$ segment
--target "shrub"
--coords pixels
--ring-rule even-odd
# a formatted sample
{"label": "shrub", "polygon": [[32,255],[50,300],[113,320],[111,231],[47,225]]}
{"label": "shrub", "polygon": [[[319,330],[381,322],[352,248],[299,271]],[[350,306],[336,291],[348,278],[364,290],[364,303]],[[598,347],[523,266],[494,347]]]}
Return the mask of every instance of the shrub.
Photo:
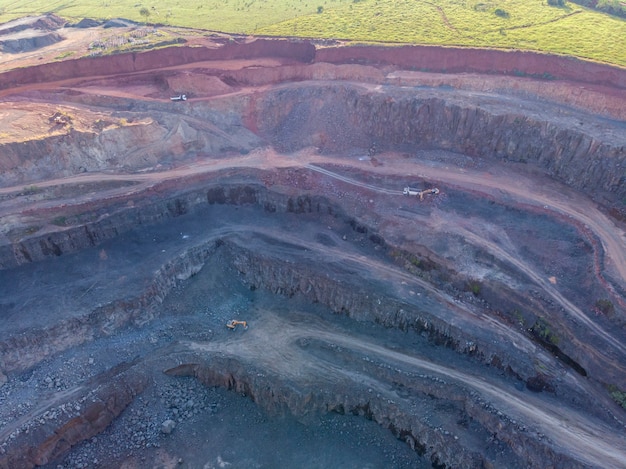
{"label": "shrub", "polygon": [[613,400],[619,405],[623,408],[626,409],[626,392],[622,391],[614,385],[610,385],[609,384],[608,389]]}
{"label": "shrub", "polygon": [[479,296],[481,292],[481,284],[479,281],[475,280],[471,280],[466,283],[465,287],[465,291],[471,292],[474,296]]}
{"label": "shrub", "polygon": [[52,220],[52,224],[59,226],[66,226],[66,223],[67,221],[65,216],[60,216],[58,217],[57,217]]}
{"label": "shrub", "polygon": [[510,16],[510,14],[505,10],[499,8],[497,9],[496,9],[494,13],[498,16],[504,18],[509,18]]}
{"label": "shrub", "polygon": [[606,299],[600,299],[596,301],[595,306],[599,311],[606,315],[611,315],[614,311],[614,306],[612,302],[610,300]]}
{"label": "shrub", "polygon": [[542,319],[538,319],[532,327],[531,327],[530,331],[534,336],[539,338],[546,343],[558,346],[560,340],[558,336],[551,330],[547,322]]}
{"label": "shrub", "polygon": [[146,7],[142,7],[139,11],[140,15],[145,19],[143,20],[147,22],[151,14],[150,10],[147,8]]}

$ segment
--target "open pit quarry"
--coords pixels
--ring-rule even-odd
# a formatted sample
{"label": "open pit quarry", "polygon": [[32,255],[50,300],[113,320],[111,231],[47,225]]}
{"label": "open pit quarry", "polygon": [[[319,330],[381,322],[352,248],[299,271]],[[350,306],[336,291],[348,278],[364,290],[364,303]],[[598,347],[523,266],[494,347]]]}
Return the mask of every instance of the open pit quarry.
{"label": "open pit quarry", "polygon": [[[570,58],[529,53],[408,46],[391,48],[289,40],[194,35],[186,45],[141,52],[55,61],[46,58],[47,47],[17,54],[0,74],[0,468],[210,468],[331,467],[354,468],[626,468],[626,394],[626,70]],[[73,46],[106,30],[95,25],[88,34],[57,29],[56,50],[77,34]],[[246,321],[230,330],[229,320]]]}

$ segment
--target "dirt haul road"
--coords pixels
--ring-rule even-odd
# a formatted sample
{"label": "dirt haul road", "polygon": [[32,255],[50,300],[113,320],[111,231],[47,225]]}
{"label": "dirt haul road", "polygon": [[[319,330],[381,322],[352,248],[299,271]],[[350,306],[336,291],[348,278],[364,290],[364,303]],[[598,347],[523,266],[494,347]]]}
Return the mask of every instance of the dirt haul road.
{"label": "dirt haul road", "polygon": [[[312,322],[304,316],[294,313],[295,318],[279,317],[267,311],[247,332],[224,343],[183,343],[180,350],[186,349],[203,354],[227,354],[239,360],[248,361],[269,370],[279,376],[292,376],[297,382],[311,374],[315,380],[325,376],[332,380],[334,374],[350,372],[308,356],[297,343],[305,339],[316,339],[383,360],[394,367],[398,366],[413,373],[426,372],[457,382],[479,393],[499,409],[524,421],[532,428],[539,428],[559,451],[575,454],[576,458],[594,467],[619,467],[626,459],[626,450],[623,445],[624,439],[618,436],[606,437],[611,429],[571,409],[554,407],[541,400],[487,380],[473,376],[441,363],[435,363],[407,354],[394,351],[357,336],[334,332],[329,325]],[[391,399],[399,399],[398,395],[390,391],[387,384],[372,379],[368,384]]]}
{"label": "dirt haul road", "polygon": [[[427,179],[491,194],[495,190],[507,193],[521,201],[563,214],[588,226],[601,241],[611,265],[616,267],[623,281],[622,286],[626,285],[626,234],[612,222],[599,210],[582,197],[572,198],[570,194],[564,195],[556,188],[544,184],[540,190],[535,182],[518,176],[514,179],[504,174],[482,174],[469,170],[458,173],[452,171],[436,169],[414,162],[403,164],[395,155],[388,155],[388,161],[383,170],[376,168],[367,168],[370,173],[399,177],[403,174],[414,174]],[[213,173],[234,168],[249,168],[261,170],[280,168],[306,168],[361,188],[387,195],[402,195],[402,191],[366,184],[317,166],[321,164],[334,164],[336,159],[320,157],[308,149],[295,155],[280,155],[271,150],[261,150],[248,156],[189,164],[171,170],[130,175],[108,174],[96,174],[80,175],[61,179],[44,181],[37,186],[41,188],[97,182],[121,181],[138,183],[129,191],[127,187],[108,191],[106,198],[127,197],[133,193],[139,193],[160,182],[171,180],[183,180],[187,177]],[[565,309],[626,357],[626,346],[608,332],[604,330],[577,307],[565,298],[540,275],[500,247],[465,229],[456,230],[465,237],[484,246],[498,257],[506,260],[517,267],[545,290]],[[34,202],[18,198],[12,203],[4,202],[0,208],[0,216],[18,215],[28,207],[29,212],[59,205],[59,200]],[[17,193],[23,191],[23,186],[0,188],[0,194]],[[94,196],[85,196],[85,201],[75,197],[67,204],[93,203]],[[342,160],[343,170],[349,171],[348,163]],[[359,165],[352,163],[355,169],[363,169]]]}

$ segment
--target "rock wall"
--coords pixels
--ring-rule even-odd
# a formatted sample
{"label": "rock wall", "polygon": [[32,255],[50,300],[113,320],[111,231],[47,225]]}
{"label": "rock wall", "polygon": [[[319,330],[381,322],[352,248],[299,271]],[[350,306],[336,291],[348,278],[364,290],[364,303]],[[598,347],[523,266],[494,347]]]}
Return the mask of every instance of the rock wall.
{"label": "rock wall", "polygon": [[[0,267],[7,268],[58,256],[96,245],[138,226],[154,223],[191,212],[197,204],[256,205],[265,212],[312,213],[341,217],[347,225],[351,223],[358,229],[367,232],[367,228],[357,224],[338,207],[323,197],[303,195],[291,196],[271,191],[260,185],[221,185],[183,194],[147,206],[136,200],[136,205],[89,224],[42,236],[36,236],[17,244],[0,248]],[[429,312],[413,310],[391,298],[368,297],[362,290],[332,281],[326,277],[273,258],[265,258],[232,244],[235,266],[250,284],[264,288],[276,294],[290,296],[301,294],[311,302],[324,304],[334,311],[348,315],[356,320],[373,321],[389,327],[415,330],[428,334],[433,341],[446,345],[463,353],[470,353],[468,344],[475,338],[467,336],[457,328],[448,325]],[[35,330],[26,332],[0,344],[0,356],[5,371],[21,370],[34,365],[46,357],[104,334],[108,335],[132,323],[142,323],[153,318],[154,309],[168,293],[178,278],[187,278],[199,271],[216,247],[214,243],[200,245],[175,258],[156,272],[154,282],[135,298],[125,298],[113,303],[100,306],[83,317],[70,319],[44,331]],[[486,343],[484,347],[473,347],[471,353],[481,355],[484,361],[491,363],[495,355],[502,368],[514,368],[518,375],[528,378],[533,374],[532,364],[522,362],[502,349],[491,349]]]}
{"label": "rock wall", "polygon": [[64,38],[56,32],[47,32],[25,37],[18,37],[10,36],[6,37],[0,36],[0,51],[7,53],[18,53],[27,52],[54,44],[63,40]]}
{"label": "rock wall", "polygon": [[473,156],[536,164],[552,176],[598,199],[609,192],[618,203],[626,197],[626,140],[618,135],[608,138],[601,133],[545,118],[539,112],[529,113],[516,112],[514,108],[482,106],[470,101],[464,102],[456,96],[436,92],[410,93],[389,89],[386,94],[368,92],[346,83],[333,84],[325,83],[270,91],[257,103],[256,116],[263,116],[256,124],[261,134],[282,151],[290,152],[306,146],[316,146],[327,152],[342,152],[354,147],[369,148],[374,142],[380,148],[440,148]]}
{"label": "rock wall", "polygon": [[127,326],[144,324],[154,318],[156,309],[178,282],[187,279],[201,270],[209,256],[215,252],[216,247],[215,243],[207,243],[188,250],[160,267],[155,273],[150,283],[138,292],[137,296],[130,298],[123,298],[94,308],[83,316],[63,320],[48,328],[27,330],[0,343],[0,360],[2,372],[19,372],[37,364],[47,357],[103,336],[108,336]]}
{"label": "rock wall", "polygon": [[401,68],[452,73],[470,72],[569,80],[626,89],[626,68],[601,64],[576,58],[525,51],[511,51],[433,46],[409,46],[395,47],[373,46],[346,46],[317,48],[308,41],[296,40],[259,39],[248,43],[229,43],[219,48],[191,47],[171,47],[139,53],[120,54],[103,57],[76,59],[13,70],[0,74],[0,89],[32,83],[39,83],[79,77],[112,75],[144,71],[184,64],[212,60],[248,59],[258,57],[281,57],[304,63],[316,62],[391,65]]}
{"label": "rock wall", "polygon": [[[265,369],[257,370],[254,364],[242,362],[235,358],[213,355],[210,360],[190,354],[186,357],[178,356],[179,362],[187,358],[191,361],[165,371],[169,376],[193,376],[207,386],[220,386],[248,397],[272,413],[288,412],[298,417],[306,418],[321,412],[358,415],[373,420],[407,443],[419,454],[429,459],[435,467],[515,467],[544,468],[547,460],[556,468],[583,468],[581,464],[564,454],[558,454],[552,448],[535,439],[535,435],[517,422],[501,417],[489,403],[460,389],[453,384],[434,378],[419,380],[403,377],[401,373],[391,373],[383,379],[393,382],[401,391],[392,394],[372,393],[372,389],[351,381],[344,381],[339,374],[322,387],[306,388],[283,377],[271,374]],[[445,407],[456,412],[457,418],[470,420],[472,435],[486,443],[463,445],[462,441],[413,410],[423,398],[428,401],[435,399],[441,403],[439,411]],[[374,365],[369,372],[376,372]],[[482,451],[477,447],[483,445]]]}
{"label": "rock wall", "polygon": [[389,328],[414,331],[428,337],[433,343],[446,346],[461,353],[474,356],[488,365],[493,365],[525,380],[533,377],[535,373],[533,364],[506,348],[486,342],[476,343],[476,337],[469,335],[459,327],[447,323],[425,309],[417,308],[388,296],[373,294],[370,284],[359,287],[349,283],[349,275],[344,282],[329,276],[329,271],[317,272],[308,267],[301,266],[247,250],[243,247],[229,245],[233,252],[233,264],[239,271],[246,282],[255,288],[263,288],[275,294],[291,297],[299,294],[311,303],[324,305],[337,314],[344,314],[354,320],[377,323]]}
{"label": "rock wall", "polygon": [[90,57],[44,64],[24,69],[16,69],[0,74],[0,90],[29,84],[92,76],[103,76],[139,72],[190,63],[214,60],[248,59],[258,57],[274,57],[290,59],[302,62],[311,62],[316,52],[313,45],[305,41],[293,42],[282,40],[270,40],[260,39],[249,43],[230,43],[218,48],[192,47],[180,47],[166,48],[139,53],[120,54],[101,57]]}
{"label": "rock wall", "polygon": [[434,431],[414,416],[409,415],[390,400],[375,398],[353,382],[346,383],[337,375],[334,382],[314,390],[302,390],[297,383],[288,382],[285,378],[271,375],[268,380],[266,370],[255,370],[254,365],[244,364],[234,359],[215,357],[210,364],[206,363],[183,365],[165,372],[174,376],[193,376],[207,386],[220,386],[251,398],[272,413],[288,412],[298,417],[314,415],[318,412],[336,412],[342,414],[348,413],[365,416],[392,430],[397,436],[413,446],[420,455],[426,455],[439,467],[480,467],[484,461],[481,455],[461,446],[449,435]]}
{"label": "rock wall", "polygon": [[316,54],[316,61],[334,63],[349,63],[393,65],[408,69],[452,73],[461,73],[468,72],[522,76],[529,76],[548,79],[562,79],[622,88],[626,88],[626,68],[597,63],[571,57],[525,51],[430,46],[409,46],[393,47],[371,46],[353,46],[351,47],[335,47],[319,49]]}
{"label": "rock wall", "polygon": [[[157,163],[159,158],[170,157],[182,153],[182,149],[176,149],[176,143],[180,148],[180,141],[175,138],[160,147],[153,146],[153,142],[163,141],[166,137],[168,130],[154,121],[111,129],[104,132],[69,130],[66,134],[25,141],[0,144],[0,152],[3,156],[0,166],[0,185],[8,186],[37,181],[46,178],[53,178],[74,175],[82,172],[102,170],[122,164],[130,169],[136,169]],[[132,151],[143,147],[147,150],[139,154]]]}
{"label": "rock wall", "polygon": [[[0,457],[0,469],[29,468],[38,467],[58,460],[74,446],[102,432],[148,385],[149,379],[146,373],[131,364],[121,364],[117,369],[110,370],[89,383],[94,388],[84,398],[85,404],[79,413],[75,412],[67,404],[54,411],[48,411],[46,415],[52,414],[49,421],[42,419],[29,422],[27,430],[14,433],[8,446]],[[59,420],[54,423],[50,420],[56,420],[57,415]]]}
{"label": "rock wall", "polygon": [[[197,153],[218,154],[227,151],[248,152],[259,143],[258,138],[246,129],[229,122],[224,122],[207,130],[184,121],[176,115],[165,115],[153,110],[154,118],[140,115],[139,119],[101,131],[95,128],[88,130],[79,130],[71,128],[64,134],[9,143],[0,143],[0,186],[36,184],[42,179],[64,177],[86,172],[106,170],[113,168],[132,171],[153,167],[166,161],[179,161]],[[131,114],[129,120],[137,115]]]}
{"label": "rock wall", "polygon": [[[322,273],[292,260],[285,260],[249,250],[233,241],[213,240],[198,245],[176,257],[156,271],[153,281],[135,296],[101,305],[79,317],[66,320],[48,329],[26,331],[0,343],[1,372],[16,372],[37,364],[46,357],[104,335],[110,335],[131,324],[142,324],[155,318],[155,310],[178,280],[188,278],[199,271],[216,249],[226,244],[231,254],[233,265],[249,285],[289,297],[298,295],[313,303],[323,304],[330,310],[358,321],[374,322],[390,328],[416,331],[435,343],[474,357],[479,361],[502,370],[517,380],[531,384],[536,377],[535,364],[500,342],[492,343],[492,339],[472,335],[438,317],[435,305],[420,308],[384,294],[375,295],[368,286],[355,286],[351,275],[336,271]],[[240,184],[219,184],[164,198],[155,204],[154,190],[136,198],[134,207],[125,206],[108,216],[85,225],[70,227],[56,233],[36,235],[17,244],[0,247],[0,267],[9,268],[58,256],[96,245],[142,225],[158,223],[186,214],[193,217],[195,208],[206,204],[253,205],[268,213],[317,214],[321,217],[334,217],[357,232],[366,235],[373,244],[398,251],[396,247],[345,213],[339,205],[323,197],[306,194],[289,195],[267,189],[264,185]],[[564,350],[567,365],[582,367],[593,372],[607,372],[608,368],[599,369],[596,362],[574,350]],[[519,306],[499,284],[489,296],[502,310],[511,310]],[[464,283],[465,278],[453,279],[448,271],[446,282]],[[548,383],[545,388],[558,389],[557,383]],[[585,396],[575,396],[580,401],[585,401]]]}

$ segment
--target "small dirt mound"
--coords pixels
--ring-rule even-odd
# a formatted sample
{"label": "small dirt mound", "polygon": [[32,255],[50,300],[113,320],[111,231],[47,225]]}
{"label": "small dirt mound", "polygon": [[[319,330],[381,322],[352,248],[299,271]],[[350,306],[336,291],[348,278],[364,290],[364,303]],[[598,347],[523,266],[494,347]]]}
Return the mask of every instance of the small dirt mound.
{"label": "small dirt mound", "polygon": [[0,42],[0,51],[7,53],[19,53],[32,51],[38,49],[54,44],[63,40],[64,38],[56,32],[34,32],[27,30],[8,36],[5,36]]}
{"label": "small dirt mound", "polygon": [[120,18],[115,18],[117,19],[112,19],[104,23],[104,28],[132,27],[137,25],[138,23],[131,20],[124,19]]}
{"label": "small dirt mound", "polygon": [[36,20],[32,25],[31,28],[36,29],[47,30],[49,31],[58,29],[62,27],[66,24],[66,20],[60,17],[53,14],[49,14],[38,18]]}
{"label": "small dirt mound", "polygon": [[0,35],[10,35],[22,31],[32,29],[37,29],[45,31],[53,31],[64,26],[66,22],[65,20],[53,14],[34,17],[26,17],[10,21],[0,26]]}
{"label": "small dirt mound", "polygon": [[67,21],[55,15],[51,14],[49,15],[34,17],[27,17],[8,22],[0,27],[0,51],[7,53],[16,53],[27,52],[54,44],[64,39],[61,35],[54,31],[64,26]]}
{"label": "small dirt mound", "polygon": [[97,27],[101,25],[102,23],[90,18],[84,18],[77,23],[69,25],[67,26],[78,28],[88,28]]}
{"label": "small dirt mound", "polygon": [[219,78],[205,75],[190,73],[181,73],[167,78],[168,88],[174,93],[182,92],[191,93],[197,96],[213,96],[227,93],[231,91],[231,87]]}

